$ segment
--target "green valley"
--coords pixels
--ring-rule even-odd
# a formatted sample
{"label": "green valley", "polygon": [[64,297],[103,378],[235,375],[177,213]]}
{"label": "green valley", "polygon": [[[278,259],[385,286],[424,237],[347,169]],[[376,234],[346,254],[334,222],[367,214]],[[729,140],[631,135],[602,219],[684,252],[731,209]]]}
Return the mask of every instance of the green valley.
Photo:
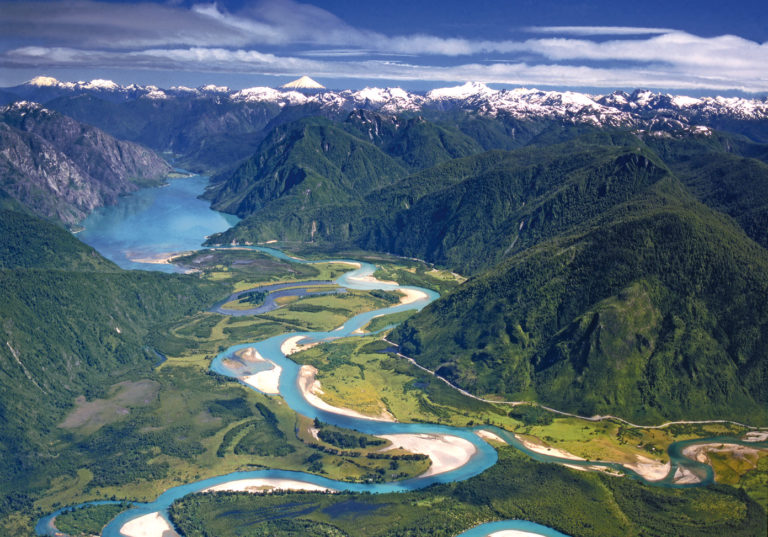
{"label": "green valley", "polygon": [[[764,99],[685,97],[639,91],[596,96],[572,92],[491,89],[481,83],[412,93],[399,88],[328,91],[303,78],[285,88],[125,87],[99,80],[67,84],[43,76],[0,96],[0,194],[0,535],[177,535],[181,537],[282,535],[454,537],[482,523],[530,520],[532,533],[558,531],[571,536],[764,535],[767,525],[768,433],[768,150]],[[197,177],[177,166],[211,174]]]}

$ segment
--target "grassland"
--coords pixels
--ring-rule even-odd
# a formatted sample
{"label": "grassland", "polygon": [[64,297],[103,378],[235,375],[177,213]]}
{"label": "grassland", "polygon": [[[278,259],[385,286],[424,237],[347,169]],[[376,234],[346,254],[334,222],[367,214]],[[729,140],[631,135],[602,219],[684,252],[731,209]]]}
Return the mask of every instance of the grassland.
{"label": "grassland", "polygon": [[[100,499],[151,500],[169,487],[239,470],[265,467],[309,471],[340,480],[377,481],[408,478],[426,471],[429,461],[401,457],[407,454],[392,450],[385,459],[369,457],[378,447],[347,449],[312,437],[313,424],[290,410],[280,398],[263,396],[238,383],[208,373],[211,357],[232,345],[292,331],[336,328],[354,314],[387,306],[388,301],[362,290],[344,294],[300,299],[267,316],[230,317],[206,312],[195,313],[177,322],[157,326],[147,342],[167,359],[148,375],[114,384],[97,397],[80,397],[52,435],[51,445],[60,451],[74,454],[68,467],[45,485],[46,492],[34,504],[40,514],[60,507]],[[341,264],[302,265],[287,263],[274,264],[271,258],[245,251],[258,262],[241,264],[243,252],[214,252],[214,261],[230,263],[202,273],[204,278],[227,279],[234,288],[246,288],[263,281],[288,281],[296,277],[318,279],[334,278],[351,267]],[[2,527],[18,534],[33,522],[32,518],[6,517]],[[345,438],[340,430],[335,438]]]}
{"label": "grassland", "polygon": [[367,325],[363,327],[363,331],[370,332],[376,332],[388,326],[393,326],[398,324],[409,318],[416,313],[415,310],[411,310],[379,316],[372,319]]}
{"label": "grassland", "polygon": [[390,306],[386,300],[373,296],[369,291],[350,291],[346,293],[311,297],[299,300],[285,307],[260,316],[262,318],[299,327],[303,330],[320,331],[328,331],[343,325],[346,320],[357,314]]}
{"label": "grassland", "polygon": [[174,264],[200,272],[206,278],[217,281],[230,281],[236,285],[235,291],[246,289],[260,283],[309,280],[332,280],[350,270],[350,265],[341,263],[315,263],[311,264],[295,263],[275,258],[259,251],[243,249],[211,249],[196,252],[173,259]]}
{"label": "grassland", "polygon": [[[51,483],[50,492],[35,505],[44,512],[89,500],[114,498],[141,501],[152,500],[165,490],[173,486],[235,471],[265,467],[314,472],[335,479],[357,481],[378,481],[410,477],[426,471],[429,462],[403,460],[393,467],[391,459],[373,459],[366,456],[381,447],[346,449],[313,438],[310,431],[313,423],[293,412],[280,398],[264,396],[236,382],[222,381],[188,360],[169,358],[150,380],[160,385],[157,398],[148,405],[133,408],[118,420],[104,417],[100,427],[95,428],[92,420],[62,432],[58,441],[63,448],[80,450],[82,466],[69,477],[63,476]],[[91,402],[109,409],[115,404],[112,398]]]}
{"label": "grassland", "polygon": [[[173,486],[235,471],[265,467],[309,471],[335,479],[372,482],[400,479],[421,474],[430,464],[424,459],[403,458],[400,451],[387,452],[390,458],[368,458],[381,447],[347,431],[327,426],[332,442],[317,437],[316,424],[290,410],[280,398],[263,396],[235,382],[207,373],[212,357],[229,346],[292,331],[332,330],[357,313],[387,306],[389,301],[362,291],[296,300],[267,315],[235,318],[201,311],[174,323],[158,326],[148,342],[168,359],[147,376],[115,384],[99,396],[79,399],[50,440],[52,447],[75,455],[66,470],[45,485],[47,492],[34,503],[38,513],[95,499],[150,500]],[[664,447],[675,439],[728,432],[714,426],[657,431],[629,430],[614,423],[591,423],[560,417],[547,424],[528,423],[509,414],[509,407],[473,400],[400,358],[385,353],[389,345],[373,336],[341,340],[292,355],[298,361],[316,366],[328,403],[377,416],[385,409],[401,421],[421,421],[465,426],[493,424],[586,458],[630,462],[637,453],[664,461]],[[309,279],[333,277],[336,269],[350,270],[346,265],[322,267],[314,273],[277,273],[285,267],[271,265],[273,273],[251,273],[271,261],[258,256],[255,265],[223,265],[203,274],[205,278],[227,280],[235,288],[246,288],[262,281],[285,281],[300,274]],[[764,484],[765,464],[760,462],[761,471],[738,474],[740,483],[752,494]],[[35,521],[28,514],[5,517],[2,528],[19,535]],[[410,313],[375,318],[368,330],[396,322]],[[404,268],[391,271],[419,275],[434,271]],[[293,269],[319,266],[285,264]],[[242,252],[227,259],[233,264]]]}
{"label": "grassland", "polygon": [[118,514],[128,508],[130,504],[125,503],[121,504],[113,504],[86,506],[63,513],[56,517],[55,525],[62,532],[72,537],[85,537],[95,535],[100,535],[101,531],[106,524]]}
{"label": "grassland", "polygon": [[[668,462],[667,447],[675,441],[726,435],[738,436],[746,431],[741,427],[725,424],[678,425],[660,429],[636,428],[611,420],[595,422],[567,417],[559,417],[542,409],[532,414],[523,410],[537,407],[511,407],[507,405],[486,403],[465,396],[436,378],[391,353],[387,343],[375,337],[345,339],[323,344],[293,355],[291,359],[317,367],[324,398],[331,405],[349,408],[368,415],[377,415],[386,410],[399,421],[414,422],[422,421],[464,426],[487,424],[498,426],[538,445],[560,449],[587,460],[632,464],[644,457],[663,463]],[[731,478],[721,482],[734,484],[756,466],[730,463]]]}

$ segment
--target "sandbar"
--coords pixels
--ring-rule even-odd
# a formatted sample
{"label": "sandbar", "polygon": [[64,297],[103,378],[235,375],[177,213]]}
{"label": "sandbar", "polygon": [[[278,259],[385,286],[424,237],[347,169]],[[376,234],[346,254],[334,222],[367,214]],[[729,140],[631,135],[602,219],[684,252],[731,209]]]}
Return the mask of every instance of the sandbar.
{"label": "sandbar", "polygon": [[630,464],[623,464],[623,466],[632,470],[645,479],[649,481],[656,481],[664,479],[668,474],[671,468],[671,464],[668,462],[664,464],[641,455],[637,455],[637,462]]}
{"label": "sandbar", "polygon": [[540,454],[557,457],[564,459],[584,461],[584,459],[564,450],[543,445],[532,442],[523,438],[516,434],[516,437],[524,446],[530,450]]}
{"label": "sandbar", "polygon": [[493,441],[505,444],[507,444],[506,440],[505,440],[496,434],[492,432],[485,430],[482,429],[475,431],[475,434],[484,439]]}
{"label": "sandbar", "polygon": [[429,469],[418,477],[426,477],[451,471],[466,464],[476,452],[475,446],[469,441],[459,437],[450,435],[418,434],[394,434],[390,435],[376,435],[380,438],[391,441],[392,445],[382,450],[383,451],[399,448],[412,452],[428,455],[432,463]]}
{"label": "sandbar", "polygon": [[759,442],[768,440],[768,431],[752,431],[745,434],[743,440],[747,442]]}
{"label": "sandbar", "polygon": [[273,368],[250,375],[239,377],[243,382],[255,388],[265,394],[272,395],[279,395],[279,381],[283,367],[273,363]]}
{"label": "sandbar", "polygon": [[674,475],[674,484],[696,484],[701,482],[701,478],[688,469],[684,467],[678,467]]}
{"label": "sandbar", "polygon": [[268,361],[260,355],[260,353],[253,347],[248,347],[235,352],[235,355],[241,359],[248,362],[263,362]]}
{"label": "sandbar", "polygon": [[297,379],[297,385],[305,399],[314,407],[325,411],[350,417],[376,421],[386,421],[391,422],[396,420],[385,410],[381,415],[377,417],[365,415],[350,409],[343,408],[332,406],[321,399],[317,394],[322,392],[320,382],[316,380],[317,369],[309,365],[301,365]]}
{"label": "sandbar", "polygon": [[503,531],[494,532],[486,536],[488,537],[542,537],[542,534],[520,530],[501,530]]}
{"label": "sandbar", "polygon": [[179,537],[178,533],[174,531],[169,522],[158,512],[154,512],[134,519],[126,523],[120,529],[120,533],[128,537]]}
{"label": "sandbar", "polygon": [[709,458],[708,454],[711,452],[718,453],[726,453],[731,456],[743,459],[746,456],[754,457],[759,455],[760,449],[752,447],[728,443],[708,443],[706,444],[697,444],[689,446],[683,449],[683,455],[693,460],[703,463],[709,463]]}
{"label": "sandbar", "polygon": [[328,491],[335,490],[312,483],[289,479],[269,478],[253,478],[231,481],[213,486],[203,490],[202,492],[230,491],[235,492],[262,492],[278,490]]}
{"label": "sandbar", "polygon": [[493,533],[489,533],[487,537],[542,537],[541,533],[534,533],[530,531],[516,530],[503,530],[499,531],[494,531]]}
{"label": "sandbar", "polygon": [[427,299],[428,295],[424,292],[419,290],[406,288],[401,288],[397,290],[404,294],[400,301],[400,305],[409,304],[423,299]]}
{"label": "sandbar", "polygon": [[358,282],[376,284],[392,285],[394,286],[399,285],[397,281],[384,280],[380,280],[376,278],[372,275],[367,275],[363,276],[352,276],[348,277],[348,280]]}
{"label": "sandbar", "polygon": [[174,258],[182,256],[184,254],[178,253],[163,253],[155,254],[144,257],[133,257],[129,252],[128,257],[129,261],[137,263],[152,264],[170,264]]}
{"label": "sandbar", "polygon": [[318,344],[318,342],[303,345],[299,344],[300,341],[306,339],[306,336],[292,336],[284,341],[281,345],[280,349],[283,354],[287,356],[299,351],[308,349]]}

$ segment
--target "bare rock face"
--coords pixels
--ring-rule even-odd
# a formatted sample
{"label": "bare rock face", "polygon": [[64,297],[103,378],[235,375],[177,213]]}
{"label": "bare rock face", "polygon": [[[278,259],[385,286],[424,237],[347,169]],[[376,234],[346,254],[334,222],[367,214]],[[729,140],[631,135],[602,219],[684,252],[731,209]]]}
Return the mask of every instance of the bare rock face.
{"label": "bare rock face", "polygon": [[119,196],[135,190],[142,186],[161,183],[171,170],[170,166],[154,152],[137,144],[118,140],[98,129],[78,122],[66,116],[46,109],[36,103],[20,102],[0,109],[0,187],[10,195],[42,216],[69,224],[76,223],[97,207],[115,203]]}

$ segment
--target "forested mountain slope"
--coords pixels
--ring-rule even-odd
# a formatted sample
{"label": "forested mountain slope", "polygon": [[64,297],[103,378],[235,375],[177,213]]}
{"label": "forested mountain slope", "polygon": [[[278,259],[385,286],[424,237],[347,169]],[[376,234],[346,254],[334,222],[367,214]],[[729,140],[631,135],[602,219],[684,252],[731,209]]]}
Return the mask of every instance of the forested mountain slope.
{"label": "forested mountain slope", "polygon": [[[55,445],[45,443],[46,434],[62,417],[78,395],[97,396],[119,379],[150,369],[159,357],[146,345],[145,338],[152,327],[206,307],[227,292],[216,284],[200,281],[196,277],[121,270],[61,228],[30,215],[3,209],[0,213],[0,293],[3,303],[0,313],[1,340],[0,347],[0,421],[3,433],[0,437],[0,479],[3,483],[3,495],[45,484],[27,482],[30,475],[45,476],[45,466],[58,456]],[[3,496],[0,507],[4,509],[10,505]]]}
{"label": "forested mountain slope", "polygon": [[520,252],[431,305],[396,330],[393,336],[406,354],[473,393],[502,395],[505,399],[532,398],[555,407],[588,415],[609,413],[637,420],[728,418],[764,423],[768,420],[768,357],[766,343],[768,335],[768,252],[748,238],[731,220],[695,201],[675,178],[665,178],[628,202],[615,207],[571,231]]}
{"label": "forested mountain slope", "polygon": [[216,209],[244,216],[263,209],[271,202],[280,200],[284,211],[297,212],[333,203],[341,203],[356,199],[367,192],[390,183],[405,174],[405,170],[394,160],[372,144],[349,134],[331,122],[317,118],[310,118],[276,128],[264,141],[255,155],[236,168],[232,173],[213,178],[214,184],[206,195]]}

